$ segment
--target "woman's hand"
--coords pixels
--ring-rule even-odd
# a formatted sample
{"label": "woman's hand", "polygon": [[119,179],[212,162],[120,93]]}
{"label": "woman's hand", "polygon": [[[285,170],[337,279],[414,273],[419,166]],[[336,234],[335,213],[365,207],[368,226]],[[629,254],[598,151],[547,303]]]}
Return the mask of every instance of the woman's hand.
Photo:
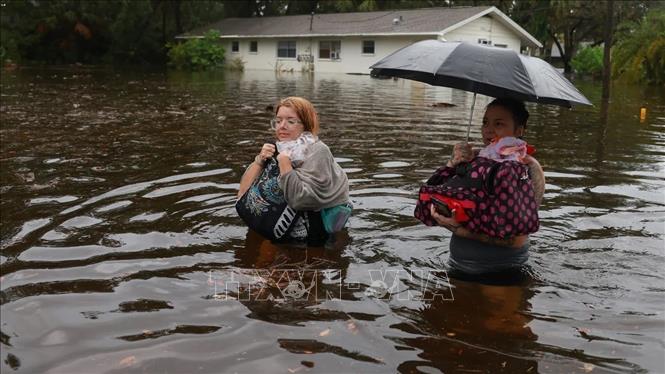
{"label": "woman's hand", "polygon": [[289,163],[289,165],[291,161],[290,156],[290,152],[286,151],[278,154],[277,159],[277,160],[280,164],[285,163]]}
{"label": "woman's hand", "polygon": [[290,156],[290,152],[286,151],[284,152],[280,152],[277,157],[277,159],[280,171],[280,175],[284,175],[293,170],[291,161]]}
{"label": "woman's hand", "polygon": [[455,220],[455,210],[452,210],[452,217],[446,217],[437,213],[433,204],[430,206],[430,212],[433,219],[441,226],[447,229],[457,236],[478,241],[492,245],[507,247],[519,248],[525,245],[528,240],[528,235],[522,235],[503,239],[499,238],[490,237],[484,234],[476,233],[472,232]]}
{"label": "woman's hand", "polygon": [[261,150],[255,159],[255,162],[261,166],[263,166],[267,160],[273,157],[275,153],[276,149],[275,145],[270,143],[266,143],[262,146]]}
{"label": "woman's hand", "polygon": [[260,175],[267,160],[275,154],[276,149],[274,144],[265,143],[262,147],[258,155],[255,156],[254,162],[251,163],[241,178],[237,197],[239,198],[243,196],[257,177]]}
{"label": "woman's hand", "polygon": [[448,160],[447,167],[456,167],[459,163],[471,161],[474,157],[473,150],[470,144],[465,142],[461,142],[454,145],[452,160]]}
{"label": "woman's hand", "polygon": [[435,208],[434,204],[430,204],[430,209],[431,217],[436,221],[438,225],[444,227],[456,235],[459,230],[463,229],[462,225],[455,219],[455,210],[452,210],[452,214],[451,217],[446,217],[438,213]]}

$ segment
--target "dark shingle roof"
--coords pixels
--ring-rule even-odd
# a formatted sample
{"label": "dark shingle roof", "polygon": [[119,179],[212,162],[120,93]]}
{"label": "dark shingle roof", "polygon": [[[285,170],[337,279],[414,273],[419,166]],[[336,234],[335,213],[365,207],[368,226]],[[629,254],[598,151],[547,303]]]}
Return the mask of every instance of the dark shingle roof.
{"label": "dark shingle roof", "polygon": [[[211,29],[218,30],[222,36],[269,36],[324,35],[385,34],[436,33],[490,8],[490,6],[480,6],[476,7],[444,8],[429,8],[409,10],[323,14],[315,14],[312,20],[310,15],[302,15],[267,17],[239,18],[227,18],[210,25],[202,27],[185,34],[179,37],[199,36]],[[401,16],[401,22],[393,21]],[[313,26],[310,31],[310,19]]]}

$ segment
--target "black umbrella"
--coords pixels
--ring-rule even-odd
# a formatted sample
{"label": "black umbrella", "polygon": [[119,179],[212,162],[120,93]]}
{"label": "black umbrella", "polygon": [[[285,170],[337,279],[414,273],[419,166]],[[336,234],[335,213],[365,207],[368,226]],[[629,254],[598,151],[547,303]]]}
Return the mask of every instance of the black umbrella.
{"label": "black umbrella", "polygon": [[[574,86],[571,82],[549,64],[541,59],[523,55],[511,49],[501,48],[461,42],[445,42],[437,40],[424,40],[405,47],[393,53],[371,66],[372,75],[399,77],[424,82],[432,85],[456,88],[474,93],[471,111],[475,105],[476,93],[494,97],[511,97],[519,100],[570,107],[574,105],[593,105]],[[470,132],[471,117],[468,124]]]}

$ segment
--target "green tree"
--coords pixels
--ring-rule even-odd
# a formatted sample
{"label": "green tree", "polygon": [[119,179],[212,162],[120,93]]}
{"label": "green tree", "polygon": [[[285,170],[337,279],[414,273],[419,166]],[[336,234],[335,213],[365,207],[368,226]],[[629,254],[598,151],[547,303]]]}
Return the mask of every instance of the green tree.
{"label": "green tree", "polygon": [[612,52],[613,64],[613,72],[616,77],[631,82],[645,82],[649,84],[661,85],[665,84],[665,10],[661,8],[651,10],[642,20],[635,22],[625,22],[620,26],[616,37],[617,41]]}
{"label": "green tree", "polygon": [[183,31],[213,22],[224,16],[224,5],[221,1],[207,0],[58,0],[42,1],[4,0],[0,21],[0,53],[4,52],[3,58],[26,61],[36,61],[50,63],[74,63],[124,62],[158,64],[166,62],[165,44]]}
{"label": "green tree", "polygon": [[549,1],[537,0],[524,0],[510,3],[511,7],[499,8],[518,24],[521,26],[537,39],[545,45],[548,45],[547,41],[550,37],[548,31],[550,6]]}
{"label": "green tree", "polygon": [[[548,21],[547,31],[550,38],[558,48],[564,64],[564,69],[567,74],[572,71],[571,61],[581,42],[591,42],[595,45],[602,43],[604,39],[603,33],[605,20],[608,16],[605,1],[565,0],[549,0]],[[615,1],[614,12],[615,22],[640,19],[650,8],[660,5],[663,1]]]}
{"label": "green tree", "polygon": [[580,50],[571,61],[571,65],[577,74],[598,77],[602,73],[603,65],[603,48],[599,46],[587,47]]}
{"label": "green tree", "polygon": [[572,73],[571,61],[577,50],[580,42],[585,40],[594,39],[598,40],[602,37],[601,18],[595,16],[603,12],[602,8],[597,3],[581,0],[569,1],[571,0],[550,0],[551,9],[549,13],[547,32],[551,39],[555,44],[559,52],[564,65],[564,73]]}

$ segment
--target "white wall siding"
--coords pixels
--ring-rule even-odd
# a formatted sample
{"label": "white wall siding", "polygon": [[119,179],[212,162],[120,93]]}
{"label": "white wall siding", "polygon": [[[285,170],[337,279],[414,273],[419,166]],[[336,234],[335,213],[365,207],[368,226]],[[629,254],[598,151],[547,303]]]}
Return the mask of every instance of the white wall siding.
{"label": "white wall siding", "polygon": [[[300,71],[302,65],[294,58],[277,58],[277,49],[278,41],[285,40],[296,40],[296,54],[304,54],[304,51],[308,44],[306,40],[302,39],[285,39],[266,38],[246,39],[225,39],[222,43],[225,49],[225,54],[226,62],[229,63],[234,59],[239,58],[244,62],[245,69],[272,70],[276,70],[278,66],[281,69],[292,69]],[[232,40],[239,40],[239,52],[235,53],[231,52]],[[251,41],[257,41],[257,53],[250,52],[250,45]]]}
{"label": "white wall siding", "polygon": [[492,17],[486,16],[477,19],[461,27],[443,35],[447,41],[462,41],[477,44],[480,37],[491,41],[492,45],[503,44],[507,46],[507,48],[512,49],[518,52],[520,51],[521,42],[514,32]]}
{"label": "white wall siding", "polygon": [[[409,37],[405,36],[389,37],[373,37],[352,37],[333,39],[322,39],[325,40],[341,40],[341,45],[340,60],[323,59],[319,58],[318,44],[319,40],[315,41],[314,55],[315,65],[315,71],[326,72],[355,73],[370,74],[369,67],[380,59],[397,50],[416,41],[426,39],[426,37]],[[375,49],[374,54],[362,54],[362,44],[363,40],[373,40]]]}
{"label": "white wall siding", "polygon": [[[370,74],[369,66],[398,49],[417,41],[427,39],[427,36],[369,37],[338,37],[316,38],[295,38],[225,39],[221,42],[226,51],[225,56],[228,64],[234,59],[239,58],[243,61],[245,69],[272,70],[286,70],[301,71],[307,68],[307,62],[299,61],[295,58],[277,58],[277,43],[281,40],[296,40],[296,55],[313,55],[314,72],[355,73]],[[338,60],[324,59],[319,58],[319,43],[321,41],[340,41],[340,55]],[[373,40],[375,44],[375,54],[362,54],[362,40]],[[257,53],[249,53],[250,43],[253,39],[258,42]],[[231,52],[231,47],[234,40],[239,41],[239,52]]]}

